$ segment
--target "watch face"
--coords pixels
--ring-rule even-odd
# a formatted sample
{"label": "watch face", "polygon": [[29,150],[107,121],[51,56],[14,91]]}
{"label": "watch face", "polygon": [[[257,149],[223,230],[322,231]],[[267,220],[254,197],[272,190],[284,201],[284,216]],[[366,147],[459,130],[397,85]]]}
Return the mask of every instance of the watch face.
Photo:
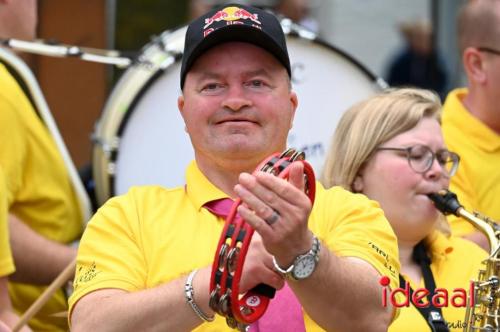
{"label": "watch face", "polygon": [[313,255],[306,255],[302,256],[295,262],[293,272],[293,277],[296,279],[304,279],[310,276],[314,270],[316,265],[316,262]]}

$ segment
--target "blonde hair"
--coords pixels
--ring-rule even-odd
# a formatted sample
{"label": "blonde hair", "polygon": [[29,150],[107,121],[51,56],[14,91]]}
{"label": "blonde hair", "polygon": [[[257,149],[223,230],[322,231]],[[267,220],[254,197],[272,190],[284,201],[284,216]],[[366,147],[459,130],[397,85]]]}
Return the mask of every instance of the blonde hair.
{"label": "blonde hair", "polygon": [[[340,186],[347,190],[354,192],[353,184],[356,177],[372,156],[377,147],[394,137],[415,127],[424,117],[431,118],[441,121],[441,103],[437,94],[428,90],[408,88],[389,89],[353,106],[344,113],[339,122],[331,143],[323,170],[321,181],[325,187]],[[438,228],[446,234],[450,234],[448,222],[443,218],[444,222],[438,223]]]}

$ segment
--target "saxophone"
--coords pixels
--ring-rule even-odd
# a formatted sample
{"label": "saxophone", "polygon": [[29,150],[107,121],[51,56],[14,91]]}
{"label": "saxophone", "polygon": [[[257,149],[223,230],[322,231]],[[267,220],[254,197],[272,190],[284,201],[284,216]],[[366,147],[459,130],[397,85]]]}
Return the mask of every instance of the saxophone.
{"label": "saxophone", "polygon": [[473,281],[473,294],[469,294],[464,325],[464,332],[475,331],[500,331],[500,227],[492,220],[477,213],[470,213],[464,209],[462,205],[458,202],[456,194],[449,191],[444,190],[437,193],[427,195],[434,203],[437,209],[446,215],[452,214],[465,219],[485,235],[488,239],[490,247],[489,257],[483,263],[486,267],[479,271],[478,281]]}

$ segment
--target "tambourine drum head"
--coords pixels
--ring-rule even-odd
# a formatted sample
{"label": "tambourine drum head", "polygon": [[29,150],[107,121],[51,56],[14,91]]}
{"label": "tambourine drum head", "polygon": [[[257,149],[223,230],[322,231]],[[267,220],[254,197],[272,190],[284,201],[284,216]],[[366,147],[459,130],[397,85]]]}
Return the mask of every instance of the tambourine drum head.
{"label": "tambourine drum head", "polygon": [[[179,82],[180,60],[176,60],[159,76],[144,83],[135,99],[135,103],[128,108],[120,102],[120,96],[128,96],[125,90],[133,82],[119,82],[112,93],[113,101],[107,103],[100,127],[96,134],[100,140],[115,136],[119,138],[115,153],[107,154],[94,150],[94,168],[98,200],[102,203],[111,196],[127,192],[130,187],[136,185],[154,184],[169,187],[184,185],[185,168],[194,156],[188,135],[184,130],[185,126],[177,108],[177,99],[180,94]],[[324,43],[294,36],[288,34],[287,39],[292,66],[292,76],[293,89],[297,92],[299,104],[292,130],[289,135],[288,146],[305,151],[307,159],[319,175],[331,138],[340,117],[345,110],[355,103],[381,90],[374,77],[359,63],[342,52]],[[122,80],[134,80],[134,75],[123,74]],[[183,38],[183,34],[178,34],[176,38]],[[132,67],[126,71],[137,70]],[[112,124],[105,122],[121,122]]]}

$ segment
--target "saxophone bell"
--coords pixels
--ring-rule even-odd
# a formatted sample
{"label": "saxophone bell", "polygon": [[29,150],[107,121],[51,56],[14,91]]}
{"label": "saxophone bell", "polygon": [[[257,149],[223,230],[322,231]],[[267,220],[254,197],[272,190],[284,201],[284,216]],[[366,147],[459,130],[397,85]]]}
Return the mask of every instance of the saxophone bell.
{"label": "saxophone bell", "polygon": [[450,191],[446,190],[442,190],[437,193],[428,194],[428,196],[434,203],[437,209],[445,215],[453,214],[466,220],[471,223],[474,227],[486,235],[490,245],[490,256],[483,262],[485,268],[479,271],[479,275],[477,281],[473,281],[473,294],[469,294],[464,323],[464,331],[468,332],[475,331],[500,331],[500,235],[497,224],[492,220],[479,214],[469,213],[459,202],[456,195]]}

